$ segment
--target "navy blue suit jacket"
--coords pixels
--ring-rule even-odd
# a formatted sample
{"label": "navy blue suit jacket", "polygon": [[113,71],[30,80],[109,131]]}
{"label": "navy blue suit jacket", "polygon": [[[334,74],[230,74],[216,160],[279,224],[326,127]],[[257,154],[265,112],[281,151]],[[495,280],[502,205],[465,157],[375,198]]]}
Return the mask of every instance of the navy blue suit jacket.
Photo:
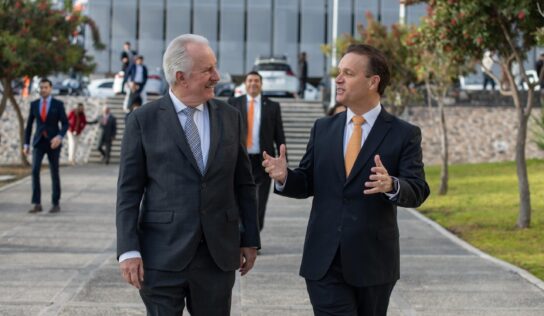
{"label": "navy blue suit jacket", "polygon": [[[45,122],[43,122],[40,115],[41,103],[41,98],[30,103],[30,109],[25,131],[25,144],[36,146],[42,138],[46,135],[48,140],[50,140],[58,135],[64,137],[68,129],[69,125],[63,102],[52,97],[49,110]],[[36,120],[36,128],[32,142],[32,144],[30,141],[34,120]]]}
{"label": "navy blue suit jacket", "polygon": [[[127,71],[126,78],[130,81],[134,81],[134,79],[136,75],[136,67],[137,65],[133,63],[133,64],[130,65]],[[142,64],[143,70],[143,82],[141,82],[142,89],[145,85],[147,80],[148,75],[148,71],[146,66]]]}
{"label": "navy blue suit jacket", "polygon": [[[313,196],[312,208],[308,224],[300,273],[304,277],[311,280],[320,280],[329,269],[337,251],[341,251],[343,276],[346,282],[354,286],[371,286],[393,282],[399,278],[399,236],[397,220],[397,206],[410,207],[418,207],[427,197],[430,191],[426,182],[423,168],[420,129],[391,115],[382,108],[356,160],[350,175],[346,179],[343,151],[343,140],[346,121],[346,112],[317,120],[314,125],[306,152],[298,168],[294,170],[289,169],[286,183],[281,195],[298,198]],[[380,155],[382,162],[389,174],[399,179],[400,191],[393,202],[384,194],[363,195],[364,183],[369,180],[371,169],[375,164],[373,157],[376,153]]]}

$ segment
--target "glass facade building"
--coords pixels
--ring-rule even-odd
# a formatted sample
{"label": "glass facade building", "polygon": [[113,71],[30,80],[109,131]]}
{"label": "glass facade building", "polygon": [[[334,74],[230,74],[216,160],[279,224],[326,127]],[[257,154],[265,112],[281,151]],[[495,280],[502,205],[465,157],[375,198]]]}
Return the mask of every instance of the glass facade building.
{"label": "glass facade building", "polygon": [[[331,41],[333,0],[123,0],[88,0],[86,13],[94,19],[100,31],[102,41],[107,45],[104,51],[94,51],[88,38],[85,46],[94,54],[98,73],[117,72],[121,68],[120,55],[124,42],[129,41],[134,49],[144,56],[146,65],[153,70],[161,67],[163,54],[167,44],[176,36],[186,33],[193,33],[205,36],[209,41],[217,56],[219,69],[234,75],[242,75],[250,70],[257,56],[262,55],[286,55],[293,70],[297,70],[297,57],[299,52],[306,51],[310,77],[321,77],[327,73],[330,61],[321,51],[320,46]],[[355,34],[358,23],[365,23],[364,14],[369,11],[386,25],[397,23],[399,18],[399,0],[339,0],[338,33]],[[418,23],[420,17],[425,14],[425,5],[409,6],[406,11],[406,20],[410,23]]]}

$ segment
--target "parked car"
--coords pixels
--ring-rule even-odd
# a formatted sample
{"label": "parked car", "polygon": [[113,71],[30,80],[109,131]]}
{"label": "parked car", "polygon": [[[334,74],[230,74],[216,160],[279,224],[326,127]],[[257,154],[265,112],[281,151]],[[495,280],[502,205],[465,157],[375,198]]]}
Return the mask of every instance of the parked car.
{"label": "parked car", "polygon": [[290,65],[288,64],[286,56],[261,56],[256,58],[253,70],[259,72],[263,79],[262,92],[264,96],[285,97],[295,97],[297,93],[299,85],[299,81],[291,69]]}
{"label": "parked car", "polygon": [[103,79],[98,79],[92,80],[88,86],[89,94],[91,97],[104,98],[116,96],[113,88],[114,82],[114,78],[105,78]]}
{"label": "parked car", "polygon": [[[148,70],[148,76],[146,84],[143,90],[149,95],[162,95],[166,87],[165,81],[163,77],[161,68],[157,68],[153,70]],[[122,90],[122,84],[124,77],[124,71],[119,71],[114,77],[113,90],[115,94],[120,94]]]}
{"label": "parked car", "polygon": [[[319,90],[314,86],[308,83],[306,83],[306,87],[303,100],[308,101],[317,101],[321,100],[321,94]],[[234,96],[237,97],[246,94],[245,82],[238,86],[234,89]],[[266,94],[263,88],[262,94],[265,96],[272,97],[277,97],[276,95],[272,95],[267,93]]]}

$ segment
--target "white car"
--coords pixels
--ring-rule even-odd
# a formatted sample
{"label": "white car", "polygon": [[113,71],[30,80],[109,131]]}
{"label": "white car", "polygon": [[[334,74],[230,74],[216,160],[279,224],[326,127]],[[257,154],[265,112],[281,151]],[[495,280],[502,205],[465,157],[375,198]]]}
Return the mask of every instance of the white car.
{"label": "white car", "polygon": [[105,78],[103,79],[96,79],[91,81],[87,87],[90,97],[106,98],[116,96],[113,88],[114,84],[114,78]]}
{"label": "white car", "polygon": [[287,58],[284,56],[272,56],[268,57],[257,57],[254,65],[253,70],[258,72],[262,77],[263,84],[262,85],[263,95],[267,96],[284,97],[295,97],[297,94],[299,86],[299,80],[292,71],[290,66],[287,62]]}
{"label": "white car", "polygon": [[[306,87],[303,100],[308,101],[317,101],[321,100],[320,91],[314,86],[308,83],[306,83]],[[242,84],[236,87],[234,91],[234,96],[237,97],[246,94],[246,92],[245,83],[242,83]],[[275,97],[272,95],[265,93],[263,88],[263,95],[271,97]]]}

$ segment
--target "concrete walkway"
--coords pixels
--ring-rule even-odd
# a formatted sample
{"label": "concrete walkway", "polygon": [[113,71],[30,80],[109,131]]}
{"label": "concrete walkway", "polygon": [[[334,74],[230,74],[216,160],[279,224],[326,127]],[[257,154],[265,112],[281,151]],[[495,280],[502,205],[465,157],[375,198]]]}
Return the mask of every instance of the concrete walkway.
{"label": "concrete walkway", "polygon": [[[136,290],[122,282],[115,258],[115,209],[117,166],[88,165],[61,168],[62,188],[61,213],[32,215],[26,213],[30,197],[30,178],[25,179],[0,190],[0,315],[146,315]],[[515,268],[477,252],[437,229],[434,225],[412,211],[399,210],[399,219],[401,234],[401,279],[394,290],[389,315],[544,315],[544,284],[528,275],[523,278]],[[265,228],[262,235],[263,249],[254,269],[247,277],[237,279],[233,294],[233,315],[313,315],[302,278],[297,275],[309,210],[310,200],[294,200],[271,195]],[[50,181],[48,171],[41,174],[44,209],[49,209]]]}

